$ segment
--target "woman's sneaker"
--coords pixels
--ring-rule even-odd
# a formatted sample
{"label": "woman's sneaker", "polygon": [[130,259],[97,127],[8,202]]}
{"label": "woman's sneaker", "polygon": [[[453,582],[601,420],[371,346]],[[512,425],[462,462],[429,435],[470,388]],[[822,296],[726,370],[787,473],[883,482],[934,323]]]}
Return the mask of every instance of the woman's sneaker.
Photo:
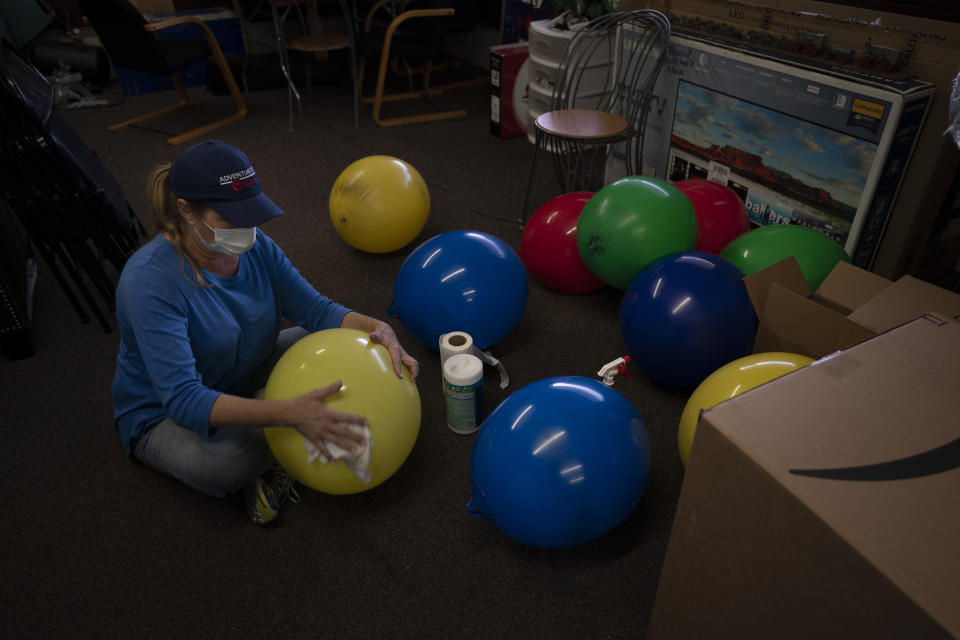
{"label": "woman's sneaker", "polygon": [[294,486],[295,481],[281,466],[275,466],[256,479],[254,483],[244,489],[244,497],[249,517],[257,524],[266,524],[276,519],[280,508],[287,499],[294,503],[299,503],[299,495]]}

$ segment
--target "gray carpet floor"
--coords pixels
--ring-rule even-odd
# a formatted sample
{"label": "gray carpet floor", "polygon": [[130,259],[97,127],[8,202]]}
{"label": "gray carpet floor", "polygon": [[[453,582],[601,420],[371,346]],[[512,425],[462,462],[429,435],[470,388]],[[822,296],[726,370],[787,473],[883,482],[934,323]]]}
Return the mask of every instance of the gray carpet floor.
{"label": "gray carpet floor", "polygon": [[[286,506],[274,526],[260,527],[248,521],[237,500],[208,498],[125,457],[112,425],[109,389],[119,339],[94,323],[82,324],[42,262],[32,323],[36,355],[18,362],[0,357],[0,413],[3,425],[0,548],[0,618],[6,637],[495,638],[639,638],[645,635],[682,479],[675,432],[687,392],[663,388],[634,370],[616,385],[646,419],[652,450],[652,474],[640,504],[617,528],[589,543],[566,550],[539,549],[511,541],[486,520],[469,518],[465,506],[471,492],[469,466],[475,436],[457,435],[446,427],[438,353],[416,342],[399,321],[392,321],[404,345],[421,363],[422,426],[413,452],[397,473],[377,489],[351,496],[331,496],[303,488],[301,504]],[[488,132],[489,98],[486,86],[460,90],[435,97],[436,106],[467,108],[466,118],[389,128],[374,127],[368,106],[361,106],[359,132],[354,131],[349,86],[336,82],[314,87],[312,102],[289,131],[287,93],[281,89],[249,93],[249,117],[212,135],[247,151],[267,193],[289,213],[264,227],[320,292],[364,313],[385,318],[398,268],[416,245],[439,233],[459,229],[483,230],[519,249],[522,230],[513,220],[520,215],[533,150],[525,138],[499,139]],[[547,289],[532,279],[522,320],[492,350],[510,373],[511,385],[502,391],[495,370],[485,373],[485,406],[488,413],[513,391],[539,379],[560,375],[594,376],[601,365],[625,353],[617,316],[621,292],[610,288],[582,296],[567,296]],[[427,225],[411,246],[376,256],[353,249],[334,232],[328,216],[328,195],[335,178],[352,161],[371,154],[395,155],[415,166],[430,184],[432,207]],[[136,129],[110,134],[105,126],[175,100],[172,92],[129,97],[112,107],[64,112],[66,119],[119,182],[130,205],[152,234],[154,221],[144,194],[145,178],[156,162],[172,160],[181,148],[168,148],[161,133]],[[158,122],[157,127],[176,133],[229,112],[229,100],[196,89],[194,109]],[[387,105],[394,114],[430,108],[416,101]],[[554,187],[546,173],[537,196],[542,202]]]}

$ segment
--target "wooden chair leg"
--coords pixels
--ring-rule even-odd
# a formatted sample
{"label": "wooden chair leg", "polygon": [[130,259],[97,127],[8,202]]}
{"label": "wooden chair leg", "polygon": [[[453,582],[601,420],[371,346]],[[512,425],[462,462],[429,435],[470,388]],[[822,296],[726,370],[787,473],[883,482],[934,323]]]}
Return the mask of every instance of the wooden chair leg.
{"label": "wooden chair leg", "polygon": [[375,95],[373,99],[373,118],[376,125],[385,127],[463,117],[467,114],[466,110],[455,110],[389,118],[382,118],[380,114],[383,102],[411,97],[417,97],[433,92],[410,92],[406,94],[393,94],[389,96],[384,96],[384,86],[389,57],[389,36],[385,42],[380,61]]}
{"label": "wooden chair leg", "polygon": [[242,93],[237,84],[227,61],[214,35],[206,24],[201,23],[202,27],[215,60],[227,85],[236,106],[236,112],[231,115],[174,137],[167,139],[167,144],[174,146],[195,138],[242,119],[247,115],[247,107]]}
{"label": "wooden chair leg", "polygon": [[[380,97],[381,102],[386,102],[411,99],[427,96],[434,96],[439,95],[443,92],[439,90],[421,90],[398,93],[384,94]],[[358,76],[357,83],[360,102],[366,104],[370,104],[374,103],[377,95],[363,96],[363,85],[365,74],[366,58],[360,57],[357,68]],[[390,61],[391,67],[394,61]]]}
{"label": "wooden chair leg", "polygon": [[[439,93],[432,91],[421,91],[396,94],[384,95],[384,90],[387,68],[391,63],[390,56],[390,47],[393,35],[398,25],[408,19],[423,17],[439,17],[453,15],[453,9],[433,9],[429,10],[413,10],[405,11],[391,22],[385,34],[378,71],[375,94],[372,98],[360,98],[364,102],[373,104],[373,120],[379,126],[391,126],[462,117],[466,116],[466,111],[462,110],[428,113],[409,116],[386,118],[381,117],[382,106],[384,102],[405,99]],[[362,79],[365,67],[364,58],[361,58],[358,70],[358,76]],[[369,30],[369,13],[367,28]],[[360,86],[362,92],[362,80]]]}
{"label": "wooden chair leg", "polygon": [[385,43],[384,48],[381,54],[380,62],[378,70],[377,80],[373,102],[373,118],[379,125],[381,107],[383,100],[383,92],[387,66],[389,58],[389,54],[387,48],[387,43]]}
{"label": "wooden chair leg", "polygon": [[[155,31],[184,22],[191,22],[201,29],[206,39],[209,48],[219,68],[236,106],[236,110],[234,114],[170,138],[166,142],[172,146],[177,145],[205,134],[242,119],[247,115],[247,107],[242,93],[237,84],[227,61],[212,31],[206,23],[199,19],[191,16],[182,16],[176,18],[149,23],[144,27],[151,31]],[[181,108],[186,105],[187,95],[179,79],[174,80],[183,101]]]}
{"label": "wooden chair leg", "polygon": [[189,106],[189,97],[178,76],[175,74],[170,76],[171,79],[180,96],[180,101],[178,104],[139,116],[126,121],[111,125],[107,128],[113,132],[120,131],[132,125],[146,123],[165,116],[182,110]]}

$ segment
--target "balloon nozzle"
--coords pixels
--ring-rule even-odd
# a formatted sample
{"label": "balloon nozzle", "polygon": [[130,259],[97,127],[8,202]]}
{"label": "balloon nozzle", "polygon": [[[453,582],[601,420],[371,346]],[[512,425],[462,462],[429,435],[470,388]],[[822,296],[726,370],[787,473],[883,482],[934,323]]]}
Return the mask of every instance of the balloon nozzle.
{"label": "balloon nozzle", "polygon": [[488,518],[488,511],[486,502],[481,491],[476,489],[473,496],[471,498],[467,503],[466,507],[470,517],[479,517]]}

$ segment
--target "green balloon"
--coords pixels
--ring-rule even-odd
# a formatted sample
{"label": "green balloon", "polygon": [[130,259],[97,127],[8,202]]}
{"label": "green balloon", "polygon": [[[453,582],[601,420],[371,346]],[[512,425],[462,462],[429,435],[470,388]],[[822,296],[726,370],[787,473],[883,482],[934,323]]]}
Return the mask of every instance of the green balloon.
{"label": "green balloon", "polygon": [[795,257],[811,291],[815,291],[839,261],[849,262],[850,258],[841,245],[826,235],[814,229],[791,225],[774,225],[758,228],[740,236],[729,243],[719,256],[731,262],[747,275],[755,273],[792,255]]}
{"label": "green balloon", "polygon": [[637,274],[651,262],[668,254],[693,249],[697,239],[697,219],[692,202],[683,192],[665,181],[645,176],[632,176],[615,181],[596,192],[583,208],[578,220],[576,234],[579,253],[586,267],[599,278],[608,284],[621,289],[627,289]]}

